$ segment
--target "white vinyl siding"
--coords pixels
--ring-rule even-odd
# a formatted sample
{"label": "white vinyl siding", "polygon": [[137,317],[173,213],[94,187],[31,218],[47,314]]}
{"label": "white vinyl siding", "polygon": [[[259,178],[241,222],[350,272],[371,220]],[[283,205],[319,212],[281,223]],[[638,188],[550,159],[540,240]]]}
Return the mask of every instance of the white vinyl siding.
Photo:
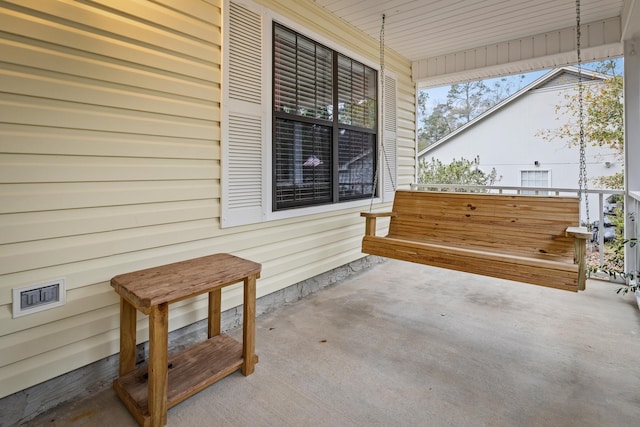
{"label": "white vinyl siding", "polygon": [[[220,72],[220,8],[201,1],[189,1],[176,8],[150,2],[105,2],[101,3],[57,2],[3,2],[0,8],[2,22],[0,88],[0,307],[0,397],[118,352],[118,299],[109,284],[112,275],[209,253],[218,228],[219,204]],[[66,305],[15,319],[11,318],[12,288],[66,278]],[[192,322],[193,305],[183,305],[172,312],[172,328]]]}
{"label": "white vinyl siding", "polygon": [[[251,183],[262,182],[268,173],[269,156],[259,139],[270,132],[269,123],[235,121],[236,146],[221,146],[223,111],[233,104],[223,98],[223,13],[227,13],[226,1],[191,1],[179,2],[0,2],[0,50],[3,64],[0,70],[0,398],[118,352],[119,301],[108,281],[117,274],[219,252],[231,253],[262,263],[264,269],[256,291],[260,297],[363,257],[359,245],[365,227],[358,214],[363,205],[349,205],[333,211],[307,213],[305,217],[281,218],[249,226],[221,228],[225,150],[231,148],[227,156],[263,169],[248,178]],[[301,22],[334,45],[346,43],[343,49],[376,64],[379,46],[316,5],[287,0],[280,2],[266,2],[288,25],[300,27]],[[410,78],[410,63],[388,51],[387,66],[397,75],[397,122],[398,184],[408,186],[414,177],[415,87]],[[11,315],[11,289],[57,278],[66,278],[67,300],[64,306],[14,319]],[[207,297],[171,304],[169,326],[172,331],[206,317]],[[263,212],[264,192],[245,198],[240,184],[235,207]],[[223,310],[242,304],[242,286],[223,291]],[[144,342],[148,336],[146,318],[139,315],[138,340]],[[236,112],[260,115],[256,110],[236,108]],[[251,141],[252,153],[241,152],[247,141]],[[238,101],[248,105],[247,96],[237,95]],[[252,163],[255,156],[263,156],[263,162]],[[269,102],[268,88],[261,96]],[[256,90],[239,87],[237,92]]]}

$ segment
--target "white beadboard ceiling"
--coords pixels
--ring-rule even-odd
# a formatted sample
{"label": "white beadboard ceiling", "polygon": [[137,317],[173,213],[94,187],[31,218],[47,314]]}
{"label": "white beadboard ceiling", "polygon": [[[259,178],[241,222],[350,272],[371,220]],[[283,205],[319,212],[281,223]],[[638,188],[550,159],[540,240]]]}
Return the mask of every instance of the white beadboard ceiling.
{"label": "white beadboard ceiling", "polygon": [[[383,13],[385,17],[384,44],[413,62],[415,80],[427,84],[475,74],[505,74],[575,62],[576,0],[312,0],[317,4],[373,37],[379,39]],[[620,55],[622,50],[621,38],[637,36],[640,0],[581,0],[581,20],[583,31],[583,46],[586,60]],[[540,53],[540,45],[546,50]]]}

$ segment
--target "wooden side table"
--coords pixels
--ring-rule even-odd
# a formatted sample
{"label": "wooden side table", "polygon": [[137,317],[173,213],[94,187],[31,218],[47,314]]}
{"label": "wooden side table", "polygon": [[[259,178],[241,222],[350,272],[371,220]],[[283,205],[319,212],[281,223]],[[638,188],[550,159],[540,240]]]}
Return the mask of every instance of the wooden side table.
{"label": "wooden side table", "polygon": [[[224,377],[240,369],[245,377],[253,372],[258,359],[255,353],[255,317],[256,283],[261,271],[260,264],[228,254],[217,254],[115,276],[111,281],[111,285],[120,296],[120,353],[119,376],[114,382],[114,390],[141,426],[159,427],[166,424],[168,409]],[[209,292],[208,340],[174,355],[168,356],[168,304]],[[221,298],[222,287],[244,281],[243,342],[239,342],[220,332]],[[149,316],[149,361],[136,369],[135,363],[136,345],[136,317],[137,309]]]}

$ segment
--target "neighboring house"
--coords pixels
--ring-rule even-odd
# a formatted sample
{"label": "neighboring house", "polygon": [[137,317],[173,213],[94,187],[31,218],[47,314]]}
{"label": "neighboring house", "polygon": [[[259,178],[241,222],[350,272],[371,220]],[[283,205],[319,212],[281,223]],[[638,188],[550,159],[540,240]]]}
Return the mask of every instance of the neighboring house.
{"label": "neighboring house", "polygon": [[[361,259],[360,243],[365,224],[357,213],[370,207],[376,169],[384,186],[375,198],[376,206],[392,200],[391,181],[407,186],[414,180],[414,169],[381,172],[377,158],[382,99],[379,95],[379,42],[311,2],[300,8],[294,2],[176,1],[172,2],[110,2],[104,3],[27,2],[22,5],[0,4],[1,31],[0,198],[0,399],[119,352],[119,300],[108,281],[118,274],[220,252],[231,253],[263,264],[257,290],[258,298]],[[415,90],[410,61],[389,50],[385,63],[386,95],[385,146],[403,146],[404,164],[415,163]],[[67,302],[61,306],[14,318],[12,289],[64,278]],[[206,298],[178,304],[170,312],[170,330],[175,330],[207,317]],[[223,311],[242,304],[242,286],[223,291]],[[43,404],[24,394],[16,413]],[[142,319],[138,338],[146,341],[147,325]],[[339,70],[339,92],[333,87],[333,69]],[[407,112],[401,124],[396,125],[396,110]],[[396,126],[404,135],[396,140]]]}
{"label": "neighboring house", "polygon": [[[435,158],[446,164],[455,159],[480,157],[480,169],[487,173],[494,167],[501,180],[496,185],[505,186],[577,188],[579,173],[579,147],[568,147],[565,141],[558,139],[550,141],[544,139],[539,134],[542,130],[559,128],[575,118],[558,116],[555,106],[566,101],[565,94],[575,93],[578,77],[578,69],[574,67],[562,67],[551,71],[450,134],[418,153],[420,160],[428,161]],[[593,147],[591,141],[586,141],[586,157],[589,188],[595,188],[591,178],[608,175],[622,171],[624,167],[617,158],[615,151],[608,147]],[[589,85],[601,84],[608,76],[583,69],[583,80],[586,91]],[[591,215],[597,215],[596,207],[592,205]]]}

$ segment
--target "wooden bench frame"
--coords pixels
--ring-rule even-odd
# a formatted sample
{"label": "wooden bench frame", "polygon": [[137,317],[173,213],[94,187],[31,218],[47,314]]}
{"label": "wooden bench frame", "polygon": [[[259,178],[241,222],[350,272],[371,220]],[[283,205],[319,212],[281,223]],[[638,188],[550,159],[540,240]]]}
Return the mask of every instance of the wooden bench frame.
{"label": "wooden bench frame", "polygon": [[[397,190],[392,212],[361,212],[366,221],[362,249],[364,253],[505,279],[573,291],[584,290],[586,279],[586,240],[592,236],[585,227],[579,227],[579,201],[578,197],[517,195],[478,193],[461,193]],[[388,236],[376,236],[377,218],[390,217]]]}

